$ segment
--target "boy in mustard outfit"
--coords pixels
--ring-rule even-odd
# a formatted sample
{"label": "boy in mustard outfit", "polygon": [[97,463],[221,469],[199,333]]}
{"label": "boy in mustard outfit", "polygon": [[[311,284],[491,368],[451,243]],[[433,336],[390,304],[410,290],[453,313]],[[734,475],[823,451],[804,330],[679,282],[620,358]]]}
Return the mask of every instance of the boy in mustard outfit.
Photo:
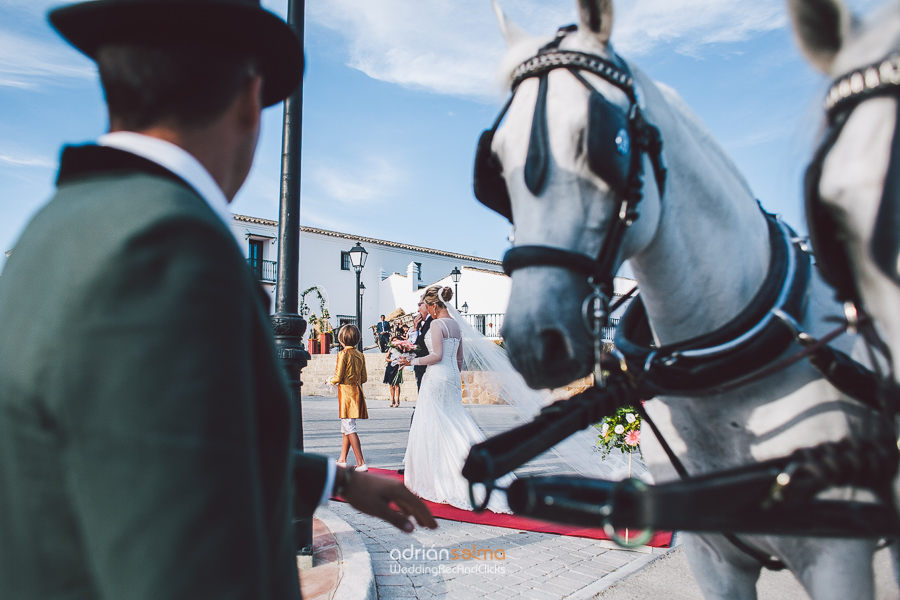
{"label": "boy in mustard outfit", "polygon": [[332,385],[338,384],[339,413],[341,421],[342,449],[337,465],[345,468],[348,452],[351,446],[357,461],[356,471],[364,472],[368,470],[361,448],[356,426],[356,419],[367,419],[368,415],[362,386],[367,380],[365,360],[361,352],[356,349],[361,337],[359,329],[354,325],[345,325],[339,330],[338,339],[343,348],[339,354],[334,377],[329,380]]}

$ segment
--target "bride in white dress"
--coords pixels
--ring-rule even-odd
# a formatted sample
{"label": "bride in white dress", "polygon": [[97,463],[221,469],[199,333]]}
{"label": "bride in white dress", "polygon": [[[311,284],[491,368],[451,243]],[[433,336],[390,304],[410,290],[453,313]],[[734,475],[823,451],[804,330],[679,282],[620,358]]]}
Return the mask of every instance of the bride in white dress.
{"label": "bride in white dress", "polygon": [[[433,286],[428,288],[422,298],[433,321],[424,338],[429,354],[409,362],[401,358],[401,365],[415,364],[428,365],[423,378],[404,460],[406,486],[418,496],[426,500],[471,510],[468,483],[460,474],[471,446],[484,440],[485,436],[462,403],[462,386],[460,374],[464,363],[467,370],[476,371],[509,410],[510,426],[529,421],[554,398],[549,392],[530,389],[511,364],[504,350],[475,330],[449,303],[454,291],[448,287]],[[576,474],[586,477],[617,480],[632,476],[651,481],[642,461],[616,452],[605,457],[597,451],[597,431],[591,427],[572,435],[549,452],[559,459],[550,472]],[[487,508],[494,512],[510,512],[503,493],[495,491]],[[506,488],[514,479],[513,475],[497,479],[498,489]]]}
{"label": "bride in white dress", "polygon": [[[463,352],[460,325],[451,316],[445,303],[452,299],[453,289],[434,286],[426,290],[423,300],[433,320],[423,340],[430,354],[415,359],[410,363],[403,359],[400,364],[427,365],[418,395],[416,411],[410,430],[404,462],[406,486],[419,497],[433,502],[448,504],[461,509],[471,510],[468,483],[460,473],[471,446],[485,440],[484,435],[462,405],[462,387],[460,373],[463,366]],[[488,509],[494,512],[510,512],[501,494],[493,494]],[[505,488],[513,479],[509,477],[497,482]]]}

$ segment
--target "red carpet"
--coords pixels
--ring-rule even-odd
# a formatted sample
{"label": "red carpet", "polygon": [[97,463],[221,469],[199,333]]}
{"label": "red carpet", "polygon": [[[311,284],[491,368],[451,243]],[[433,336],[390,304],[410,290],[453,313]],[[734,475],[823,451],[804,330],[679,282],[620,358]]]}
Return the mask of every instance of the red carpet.
{"label": "red carpet", "polygon": [[[462,522],[529,531],[603,540],[609,539],[602,529],[581,527],[570,525],[551,523],[514,515],[498,514],[487,511],[480,513],[476,513],[444,504],[440,504],[424,501],[435,517]],[[672,540],[672,532],[656,532],[647,545],[654,547],[669,547]],[[389,477],[402,481],[404,477],[395,471],[374,468],[370,467],[369,472],[383,476]]]}

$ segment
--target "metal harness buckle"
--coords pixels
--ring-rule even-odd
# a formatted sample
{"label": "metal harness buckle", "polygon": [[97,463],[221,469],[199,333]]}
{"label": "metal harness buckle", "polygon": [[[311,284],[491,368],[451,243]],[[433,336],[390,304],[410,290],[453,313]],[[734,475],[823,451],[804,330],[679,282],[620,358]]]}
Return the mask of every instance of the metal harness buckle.
{"label": "metal harness buckle", "polygon": [[585,299],[582,308],[582,315],[585,326],[593,337],[595,365],[593,374],[595,387],[606,387],[601,367],[602,349],[602,329],[608,318],[609,297],[603,292],[601,287],[592,277],[588,280],[593,289],[592,293]]}

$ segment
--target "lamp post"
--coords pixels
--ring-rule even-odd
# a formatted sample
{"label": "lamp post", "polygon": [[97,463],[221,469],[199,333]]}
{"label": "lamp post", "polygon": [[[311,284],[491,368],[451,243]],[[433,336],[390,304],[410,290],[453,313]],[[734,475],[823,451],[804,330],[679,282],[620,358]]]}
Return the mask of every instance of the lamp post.
{"label": "lamp post", "polygon": [[[293,447],[297,450],[303,450],[303,437],[301,395],[301,372],[311,358],[301,342],[308,324],[298,312],[299,296],[299,251],[300,171],[303,85],[302,80],[294,93],[284,101],[281,181],[280,197],[278,262],[275,313],[270,318],[275,340],[275,345],[288,386],[295,421]],[[294,520],[296,551],[304,567],[312,567],[312,518]],[[289,0],[287,22],[296,34],[303,47],[305,0]]]}
{"label": "lamp post", "polygon": [[362,352],[362,309],[360,288],[361,284],[360,280],[361,272],[365,265],[367,258],[367,252],[358,241],[355,246],[349,251],[350,261],[356,274],[356,315],[357,325],[360,331],[360,341],[357,348]]}
{"label": "lamp post", "polygon": [[[359,321],[361,325],[363,311],[362,309],[363,299],[366,287],[364,282],[359,282],[359,295],[358,299],[359,303]],[[360,336],[359,349],[361,352],[364,346],[363,339],[363,330],[360,324]]]}
{"label": "lamp post", "polygon": [[458,283],[461,277],[461,272],[458,267],[455,266],[450,275],[455,285],[454,301],[454,305],[458,310]]}

